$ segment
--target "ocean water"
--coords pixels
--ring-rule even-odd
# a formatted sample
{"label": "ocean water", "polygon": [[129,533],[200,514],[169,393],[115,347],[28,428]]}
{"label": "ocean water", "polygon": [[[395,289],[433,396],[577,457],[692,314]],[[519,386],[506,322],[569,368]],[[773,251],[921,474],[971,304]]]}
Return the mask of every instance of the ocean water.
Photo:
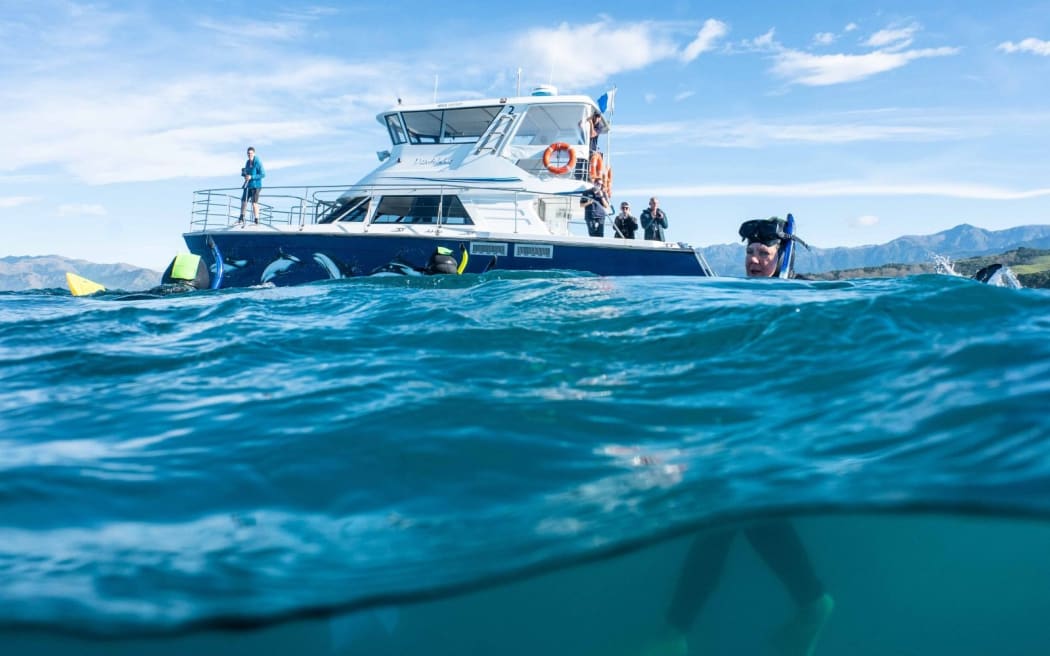
{"label": "ocean water", "polygon": [[0,294],[0,654],[523,654],[641,656],[665,631],[668,610],[692,541],[736,532],[714,593],[687,630],[690,654],[779,654],[771,635],[799,610],[777,576],[743,537],[753,527],[789,521],[835,607],[816,646],[816,655],[1046,654],[1050,645],[1050,293],[992,287],[948,276],[842,282],[604,278],[555,273],[356,279],[285,288],[229,290],[155,299],[73,298],[58,289]]}

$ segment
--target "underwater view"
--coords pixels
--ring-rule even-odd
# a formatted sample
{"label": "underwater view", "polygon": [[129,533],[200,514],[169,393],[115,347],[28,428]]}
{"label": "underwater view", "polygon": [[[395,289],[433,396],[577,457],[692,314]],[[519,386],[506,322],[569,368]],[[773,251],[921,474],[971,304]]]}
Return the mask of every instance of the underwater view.
{"label": "underwater view", "polygon": [[577,656],[1043,654],[1050,637],[1050,292],[997,287],[946,275],[828,282],[764,279],[609,278],[554,272],[345,279],[293,287],[261,287],[148,298],[116,292],[76,298],[59,289],[0,294],[0,654],[544,654]]}

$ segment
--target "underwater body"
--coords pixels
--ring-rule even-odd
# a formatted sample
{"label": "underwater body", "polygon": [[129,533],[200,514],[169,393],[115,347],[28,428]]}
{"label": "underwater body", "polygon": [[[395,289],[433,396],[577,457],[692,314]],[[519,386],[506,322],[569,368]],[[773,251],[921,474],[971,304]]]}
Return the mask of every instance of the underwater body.
{"label": "underwater body", "polygon": [[580,276],[576,274],[492,272],[480,275],[346,279],[294,287],[221,290],[152,299],[117,300],[120,294],[75,298],[55,290],[0,294],[0,652],[7,654],[503,654],[642,655],[662,629],[691,544],[708,536],[735,532],[717,588],[687,632],[690,654],[778,654],[770,635],[796,612],[788,592],[744,536],[750,527],[790,520],[835,608],[816,645],[815,654],[1042,654],[1050,638],[1050,294],[937,275],[845,282]]}

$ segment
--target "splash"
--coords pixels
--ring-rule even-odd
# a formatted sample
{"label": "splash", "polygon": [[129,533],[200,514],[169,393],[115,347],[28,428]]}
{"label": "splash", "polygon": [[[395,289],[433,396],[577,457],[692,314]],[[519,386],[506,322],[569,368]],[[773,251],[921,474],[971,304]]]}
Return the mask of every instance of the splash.
{"label": "splash", "polygon": [[[977,272],[972,278],[976,279],[988,285],[1016,289],[1020,289],[1024,287],[1012,270],[1004,264],[995,263]],[[930,257],[936,268],[938,274],[960,277],[970,277],[956,271],[954,264],[949,257],[930,252]]]}
{"label": "splash", "polygon": [[1024,288],[1023,286],[1012,270],[1008,267],[1003,265],[991,275],[986,284],[994,286],[1016,289]]}
{"label": "splash", "polygon": [[950,257],[931,252],[929,254],[935,266],[937,274],[956,276],[962,276],[955,269]]}

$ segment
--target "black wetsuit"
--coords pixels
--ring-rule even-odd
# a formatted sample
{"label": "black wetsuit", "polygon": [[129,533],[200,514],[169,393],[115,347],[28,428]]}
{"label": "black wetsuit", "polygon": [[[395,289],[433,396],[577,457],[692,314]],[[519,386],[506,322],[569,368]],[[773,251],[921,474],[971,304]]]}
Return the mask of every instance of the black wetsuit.
{"label": "black wetsuit", "polygon": [[731,543],[738,532],[743,532],[756,552],[782,582],[795,602],[801,607],[815,601],[825,593],[824,586],[817,577],[804,547],[792,524],[786,520],[772,520],[744,527],[702,534],[695,539],[686,557],[667,616],[668,622],[682,633],[686,633],[706,602],[717,587]]}

